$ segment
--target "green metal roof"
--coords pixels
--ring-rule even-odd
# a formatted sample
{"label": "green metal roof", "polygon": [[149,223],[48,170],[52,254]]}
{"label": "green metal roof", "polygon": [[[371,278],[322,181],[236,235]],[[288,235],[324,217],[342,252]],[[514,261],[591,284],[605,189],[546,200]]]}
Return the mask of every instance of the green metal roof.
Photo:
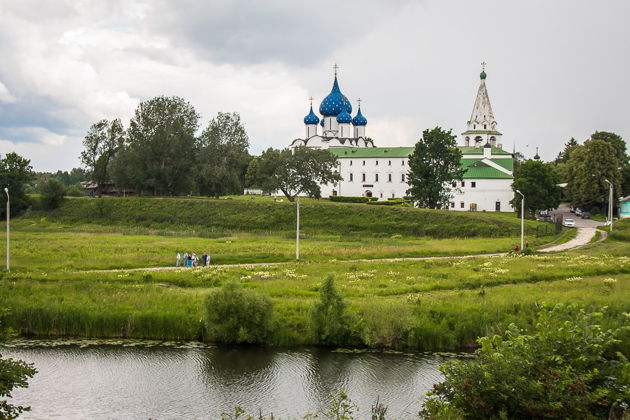
{"label": "green metal roof", "polygon": [[[475,155],[483,155],[483,147],[465,146],[461,146],[459,147],[463,154],[468,155],[472,154]],[[499,148],[495,147],[491,147],[492,153],[494,155],[511,155],[511,153],[505,151]]]}
{"label": "green metal roof", "polygon": [[326,150],[330,151],[334,155],[340,158],[386,158],[390,157],[393,158],[406,158],[413,152],[414,148],[412,147],[368,147],[364,148],[342,147],[332,147]]}
{"label": "green metal roof", "polygon": [[[461,160],[461,167],[466,170],[464,177],[465,179],[470,178],[499,179],[511,179],[514,177],[484,163],[482,159],[470,158],[465,158]],[[491,159],[492,162],[505,168],[511,171],[512,169],[506,166],[512,166],[503,161],[513,162],[511,159]]]}

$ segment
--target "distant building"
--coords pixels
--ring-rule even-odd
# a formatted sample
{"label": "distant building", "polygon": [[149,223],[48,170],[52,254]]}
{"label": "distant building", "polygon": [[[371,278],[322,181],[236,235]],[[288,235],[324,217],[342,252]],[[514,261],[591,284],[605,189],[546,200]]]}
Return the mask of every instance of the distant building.
{"label": "distant building", "polygon": [[630,218],[630,196],[626,196],[628,197],[621,198],[619,201],[620,206],[619,209],[619,217],[622,218]]}
{"label": "distant building", "polygon": [[94,197],[99,196],[131,196],[136,195],[136,191],[132,189],[119,189],[115,186],[113,182],[109,182],[105,183],[99,185],[99,184],[93,181],[81,181],[80,184],[82,188],[85,195]]}
{"label": "distant building", "polygon": [[[331,92],[322,102],[319,108],[322,120],[313,112],[312,99],[309,113],[304,119],[306,138],[292,140],[290,147],[304,146],[326,149],[338,157],[340,173],[344,179],[335,184],[322,185],[322,196],[336,195],[377,197],[381,200],[405,197],[410,186],[407,181],[409,155],[413,152],[413,147],[375,147],[374,142],[366,136],[367,121],[359,105],[356,116],[352,117],[352,105],[340,89],[335,65],[335,76]],[[514,211],[510,203],[513,197],[511,186],[513,179],[513,154],[502,150],[502,134],[497,129],[497,123],[493,114],[485,82],[487,75],[484,68],[480,75],[480,84],[467,128],[462,134],[460,148],[463,154],[461,165],[466,171],[462,182],[457,185],[448,207],[453,210],[488,211]]]}

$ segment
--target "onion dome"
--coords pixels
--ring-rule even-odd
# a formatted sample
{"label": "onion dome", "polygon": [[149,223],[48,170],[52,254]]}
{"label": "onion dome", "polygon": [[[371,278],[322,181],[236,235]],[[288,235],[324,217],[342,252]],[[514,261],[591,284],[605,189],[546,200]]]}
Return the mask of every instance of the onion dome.
{"label": "onion dome", "polygon": [[321,114],[326,117],[331,116],[337,116],[344,110],[351,114],[352,110],[352,107],[349,100],[341,93],[337,79],[336,75],[335,77],[333,87],[330,93],[322,102],[319,109],[320,113]]}
{"label": "onion dome", "polygon": [[363,126],[367,125],[367,119],[362,115],[360,107],[359,107],[357,115],[352,119],[352,124],[355,126]]}
{"label": "onion dome", "polygon": [[536,147],[536,153],[534,157],[535,160],[539,160],[541,159],[538,153],[538,147]]}
{"label": "onion dome", "polygon": [[336,119],[339,124],[346,123],[350,123],[353,121],[352,117],[349,112],[345,109],[343,109],[338,115]]}
{"label": "onion dome", "polygon": [[308,115],[304,117],[304,124],[308,125],[311,124],[318,124],[320,121],[316,114],[313,111],[313,110],[311,105],[310,111]]}
{"label": "onion dome", "polygon": [[480,74],[480,78],[481,80],[485,80],[487,76],[486,72],[484,71],[486,70],[482,70],[482,72]]}
{"label": "onion dome", "polygon": [[484,148],[490,148],[492,147],[489,142],[486,142],[485,146],[484,144]]}

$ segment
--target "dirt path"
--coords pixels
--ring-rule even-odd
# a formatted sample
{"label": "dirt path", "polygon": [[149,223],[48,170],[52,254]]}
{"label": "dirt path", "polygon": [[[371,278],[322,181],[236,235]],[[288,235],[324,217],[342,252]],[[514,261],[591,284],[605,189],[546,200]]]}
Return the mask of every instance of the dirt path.
{"label": "dirt path", "polygon": [[553,246],[547,248],[539,249],[539,252],[555,252],[567,250],[577,248],[585,245],[590,243],[591,239],[595,236],[597,229],[593,227],[581,227],[577,229],[577,233],[576,237],[572,239],[565,243]]}

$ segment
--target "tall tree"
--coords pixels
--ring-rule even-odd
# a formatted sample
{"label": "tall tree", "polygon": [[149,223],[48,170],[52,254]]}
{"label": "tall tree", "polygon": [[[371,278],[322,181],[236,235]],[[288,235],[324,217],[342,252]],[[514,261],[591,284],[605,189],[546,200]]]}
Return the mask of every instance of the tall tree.
{"label": "tall tree", "polygon": [[130,187],[157,195],[172,195],[188,193],[194,188],[194,172],[196,161],[197,144],[195,134],[199,124],[199,115],[193,106],[182,98],[159,96],[139,104],[130,123],[126,144],[117,155],[113,170],[114,179],[119,186]]}
{"label": "tall tree", "polygon": [[321,198],[321,184],[333,183],[342,179],[337,170],[338,159],[327,150],[315,149],[301,146],[293,149],[278,150],[270,148],[263,152],[261,156],[257,159],[255,176],[251,175],[251,181],[260,186],[265,191],[270,193],[281,191],[289,201],[294,201],[296,196],[304,193],[310,197]]}
{"label": "tall tree", "polygon": [[554,161],[554,163],[558,164],[559,163],[563,163],[567,162],[570,156],[571,151],[580,144],[572,137],[567,143],[565,143],[564,149],[559,153],[557,157]]}
{"label": "tall tree", "polygon": [[598,207],[603,210],[608,199],[609,184],[604,181],[608,179],[613,185],[613,189],[617,192],[614,197],[618,196],[621,189],[621,172],[620,165],[615,148],[609,142],[602,140],[588,140],[583,145],[576,148],[572,153],[567,163],[568,167],[568,193],[572,203],[578,205],[589,207]]}
{"label": "tall tree", "polygon": [[15,153],[7,153],[3,159],[0,159],[0,216],[6,219],[6,202],[7,198],[3,188],[8,188],[10,196],[10,208],[12,216],[18,214],[29,206],[30,201],[25,191],[26,184],[34,178],[34,174],[29,160],[20,156]]}
{"label": "tall tree", "polygon": [[614,148],[616,156],[622,166],[628,165],[629,161],[629,157],[627,153],[627,147],[626,143],[620,135],[611,132],[599,131],[595,131],[591,136],[591,140],[602,140],[608,142]]}
{"label": "tall tree", "polygon": [[446,131],[439,127],[423,131],[421,139],[416,143],[415,148],[409,159],[408,183],[412,186],[406,191],[420,207],[431,208],[445,208],[452,197],[454,187],[452,186],[455,181],[461,181],[465,172],[461,167],[462,152],[457,146],[456,139],[451,130]]}
{"label": "tall tree", "polygon": [[125,133],[123,126],[119,118],[111,121],[104,119],[91,126],[83,141],[84,150],[80,154],[81,161],[86,167],[92,180],[98,184],[97,192],[99,196],[102,187],[104,183],[111,181],[111,162],[118,151],[123,146]]}
{"label": "tall tree", "polygon": [[[557,208],[561,201],[563,193],[561,188],[557,185],[560,181],[555,169],[552,164],[542,162],[534,160],[529,160],[522,163],[514,175],[514,180],[512,187],[514,191],[519,190],[525,195],[525,206],[532,215],[536,210],[551,209]],[[515,209],[520,209],[522,197],[517,193],[511,203]]]}
{"label": "tall tree", "polygon": [[217,196],[227,194],[242,194],[245,180],[245,175],[250,158],[248,151],[249,139],[244,126],[241,122],[239,113],[227,113],[219,112],[217,116],[211,120],[208,126],[202,133],[200,139],[198,182],[198,190],[203,194]]}

